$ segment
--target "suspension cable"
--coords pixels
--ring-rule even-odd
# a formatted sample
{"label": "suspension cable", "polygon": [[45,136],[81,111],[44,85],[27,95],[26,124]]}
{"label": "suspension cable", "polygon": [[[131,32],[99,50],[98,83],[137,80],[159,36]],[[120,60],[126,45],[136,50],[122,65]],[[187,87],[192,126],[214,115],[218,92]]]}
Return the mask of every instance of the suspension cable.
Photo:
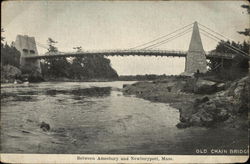
{"label": "suspension cable", "polygon": [[245,54],[243,55],[249,57],[249,55],[248,54],[237,47],[234,46],[227,43],[226,41],[222,40],[216,36],[212,34],[201,28],[201,31],[203,31],[212,36],[220,41],[224,42],[224,43],[233,48],[242,53],[242,55]]}
{"label": "suspension cable", "polygon": [[[218,41],[218,39],[216,39],[210,36],[203,32],[200,33],[207,37],[213,40],[217,43]],[[235,52],[240,53],[238,51],[232,48],[227,45],[223,45],[226,47],[234,51]]]}
{"label": "suspension cable", "polygon": [[188,27],[194,23],[190,23],[192,24],[189,24],[172,32],[168,34],[157,38],[148,42],[138,45],[134,47],[128,49],[135,49],[146,45],[154,42],[164,38],[173,34],[177,32],[178,31],[182,30]]}
{"label": "suspension cable", "polygon": [[[219,42],[217,40],[202,32],[201,31],[202,34],[211,39],[215,41],[215,42]],[[237,53],[239,53],[239,52],[226,45],[223,45],[226,47]],[[240,64],[240,61],[239,61],[235,63],[237,64],[236,65]],[[217,68],[219,64],[214,68],[216,69]],[[213,68],[213,70],[214,70],[214,69]]]}
{"label": "suspension cable", "polygon": [[178,33],[175,35],[169,38],[165,39],[162,41],[156,43],[148,46],[142,49],[145,49],[153,47],[157,47],[168,42],[180,37],[181,36],[182,36],[191,31],[192,27],[182,32]]}
{"label": "suspension cable", "polygon": [[161,43],[150,48],[148,49],[151,49],[157,47],[158,47],[171,41],[182,36],[183,36],[188,33],[192,31],[190,29],[189,31],[185,31],[184,33],[177,35],[174,36],[174,39],[173,37],[168,39]]}
{"label": "suspension cable", "polygon": [[[208,35],[203,32],[200,33],[207,37],[215,41],[216,42],[218,42],[218,39],[216,39]],[[239,54],[239,52],[231,47],[227,45],[223,45],[226,47],[235,52]]]}
{"label": "suspension cable", "polygon": [[218,35],[219,35],[227,40],[233,40],[231,39],[226,37],[218,32],[215,31],[207,27],[206,26],[199,23],[198,24],[207,29]]}
{"label": "suspension cable", "polygon": [[250,56],[248,54],[237,47],[229,44],[225,41],[223,39],[219,38],[218,37],[214,35],[209,32],[208,32],[205,30],[201,28],[200,27],[201,31],[203,31],[211,35],[221,41],[227,44],[229,45],[227,46],[230,46],[239,51],[247,56]]}
{"label": "suspension cable", "polygon": [[[230,41],[231,40],[232,42],[232,39],[230,39],[219,33],[207,27],[206,26],[199,23],[199,25],[200,25],[205,28],[220,36],[224,38],[225,38],[225,39]],[[237,47],[233,46],[234,45],[229,45],[235,48],[236,49],[237,49],[243,53],[248,56],[248,54]],[[205,32],[210,34],[211,35],[212,35],[217,38],[220,39],[220,40],[225,42],[223,39],[219,38],[216,36],[212,34],[201,28],[200,29],[204,31],[205,31]]]}

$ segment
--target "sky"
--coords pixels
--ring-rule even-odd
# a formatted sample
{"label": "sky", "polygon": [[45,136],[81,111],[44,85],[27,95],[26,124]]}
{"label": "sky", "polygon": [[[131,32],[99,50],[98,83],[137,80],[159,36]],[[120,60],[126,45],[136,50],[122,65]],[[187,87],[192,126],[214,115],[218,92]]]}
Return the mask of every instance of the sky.
{"label": "sky", "polygon": [[[250,26],[249,17],[246,10],[240,7],[243,4],[247,4],[247,1],[202,1],[197,2],[193,1],[113,1],[15,1],[4,1],[1,5],[1,25],[5,32],[2,34],[8,43],[14,42],[17,34],[34,36],[38,43],[45,45],[49,36],[58,42],[57,45],[60,51],[65,52],[73,51],[73,47],[82,46],[83,50],[123,49],[131,48],[172,32],[177,29],[194,22],[195,21],[212,29],[237,42],[241,42],[247,39],[242,35],[236,33]],[[111,61],[112,67],[121,75],[152,74],[178,74],[184,71],[185,59],[176,57],[140,57],[108,57]],[[180,50],[187,51],[191,37],[191,32],[182,37],[158,47],[159,49],[170,50]],[[201,34],[204,50],[207,51],[214,49],[217,43]],[[39,54],[44,54],[47,49],[38,46],[38,50]]]}

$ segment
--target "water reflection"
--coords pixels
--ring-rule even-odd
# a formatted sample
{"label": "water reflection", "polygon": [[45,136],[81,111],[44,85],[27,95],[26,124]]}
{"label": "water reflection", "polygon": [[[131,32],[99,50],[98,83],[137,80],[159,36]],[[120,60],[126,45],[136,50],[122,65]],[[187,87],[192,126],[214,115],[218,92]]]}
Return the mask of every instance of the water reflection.
{"label": "water reflection", "polygon": [[91,97],[108,96],[109,96],[111,91],[111,87],[93,87],[91,88],[77,88],[70,90],[60,90],[50,89],[45,91],[45,94],[51,96],[56,96],[57,94],[72,95],[76,96]]}
{"label": "water reflection", "polygon": [[[33,95],[46,95],[56,97],[56,95],[60,94],[65,95],[72,95],[74,100],[81,100],[85,97],[96,97],[109,96],[111,92],[111,87],[96,87],[86,88],[82,88],[78,87],[80,88],[68,89],[63,90],[51,89],[47,88],[44,90],[23,90],[15,92],[5,92],[1,93],[1,102],[8,101],[8,98],[12,98],[9,101],[37,101],[36,97]],[[6,87],[9,88],[11,87]]]}
{"label": "water reflection", "polygon": [[29,92],[25,93],[25,92],[21,94],[15,93],[1,93],[1,102],[3,103],[9,101],[35,101],[37,100],[35,96],[32,95],[37,95],[37,93],[35,92]]}

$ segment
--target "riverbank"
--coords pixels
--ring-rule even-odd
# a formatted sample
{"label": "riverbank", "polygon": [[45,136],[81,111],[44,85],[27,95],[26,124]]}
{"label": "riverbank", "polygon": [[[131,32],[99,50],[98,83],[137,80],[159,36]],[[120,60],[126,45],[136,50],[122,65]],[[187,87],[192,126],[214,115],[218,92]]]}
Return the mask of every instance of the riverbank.
{"label": "riverbank", "polygon": [[179,128],[184,128],[192,126],[210,127],[219,126],[224,126],[230,128],[239,128],[248,129],[248,119],[250,90],[250,82],[249,77],[245,77],[239,80],[227,83],[210,81],[203,78],[198,79],[189,77],[170,77],[165,79],[157,80],[150,82],[140,82],[130,85],[125,85],[123,89],[124,94],[132,94],[144,99],[157,102],[169,103],[173,107],[177,108],[180,112],[180,122],[176,126]]}

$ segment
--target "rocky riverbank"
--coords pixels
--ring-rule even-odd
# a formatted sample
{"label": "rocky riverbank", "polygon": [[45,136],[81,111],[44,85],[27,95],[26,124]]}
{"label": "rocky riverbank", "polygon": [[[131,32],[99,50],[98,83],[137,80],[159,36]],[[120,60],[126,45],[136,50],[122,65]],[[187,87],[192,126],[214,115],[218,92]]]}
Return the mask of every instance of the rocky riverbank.
{"label": "rocky riverbank", "polygon": [[4,65],[6,66],[1,66],[1,83],[13,83],[15,81],[16,77],[17,77],[21,76],[22,72],[21,74],[21,70],[14,66],[10,65]]}
{"label": "rocky riverbank", "polygon": [[179,128],[184,128],[192,126],[201,126],[206,127],[223,126],[233,128],[248,128],[248,114],[250,106],[249,102],[250,84],[249,76],[248,76],[236,81],[224,83],[210,81],[203,78],[177,77],[170,77],[163,80],[157,80],[150,82],[140,82],[130,85],[124,86],[123,90],[124,94],[133,94],[139,97],[152,101],[168,103],[180,111],[180,123],[176,125]]}
{"label": "rocky riverbank", "polygon": [[18,68],[14,66],[10,65],[3,65],[5,66],[1,66],[1,83],[13,83],[16,81],[19,83],[21,83],[25,81],[28,81],[33,83],[36,82],[106,82],[113,81],[117,80],[117,77],[110,77],[88,78],[89,77],[82,78],[78,78],[58,77],[52,76],[48,77],[48,76],[43,77],[40,72],[35,71],[31,71],[28,73],[22,73],[22,71]]}
{"label": "rocky riverbank", "polygon": [[36,71],[34,71],[30,73],[23,73],[20,68],[18,68],[12,65],[3,65],[5,66],[1,66],[1,83],[15,83],[13,82],[22,83],[27,81],[30,82],[43,82],[44,80],[40,73]]}

